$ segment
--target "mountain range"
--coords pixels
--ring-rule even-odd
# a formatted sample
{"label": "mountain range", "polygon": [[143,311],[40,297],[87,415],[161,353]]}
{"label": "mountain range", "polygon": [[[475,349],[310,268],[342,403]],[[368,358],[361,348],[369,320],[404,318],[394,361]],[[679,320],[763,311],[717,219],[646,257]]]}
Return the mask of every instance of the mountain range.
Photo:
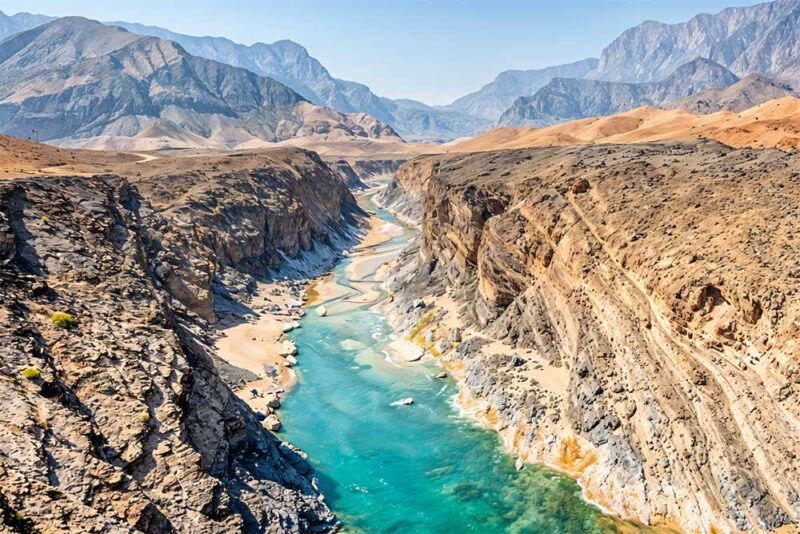
{"label": "mountain range", "polygon": [[752,74],[727,87],[709,89],[672,103],[668,107],[681,109],[698,114],[707,114],[722,111],[728,111],[739,112],[769,101],[786,97],[800,97],[800,93],[790,83],[776,81],[759,74]]}
{"label": "mountain range", "polygon": [[106,146],[113,147],[108,138],[166,138],[173,147],[176,140],[186,146],[234,147],[251,141],[278,142],[297,136],[322,135],[328,138],[349,137],[398,138],[395,132],[369,115],[314,112],[314,107],[299,94],[278,81],[257,75],[245,69],[193,56],[175,42],[135,34],[125,30],[78,17],[61,18],[15,35],[0,43],[0,132],[21,137],[34,135],[40,139],[68,145],[96,143],[98,138],[106,140]]}
{"label": "mountain range", "polygon": [[738,77],[723,66],[706,59],[696,59],[679,67],[663,81],[646,83],[625,83],[583,79],[555,78],[531,97],[520,97],[499,119],[499,125],[515,127],[532,126],[541,127],[569,120],[614,114],[644,105],[659,106],[711,88],[726,87],[738,81]]}
{"label": "mountain range", "polygon": [[625,31],[602,51],[597,68],[587,76],[593,79],[623,82],[648,82],[662,80],[680,65],[699,57],[707,58],[725,66],[740,77],[753,73],[760,73],[783,78],[795,78],[800,76],[800,0],[780,0],[751,6],[728,8],[716,14],[700,14],[683,23],[669,24],[647,21]]}
{"label": "mountain range", "polygon": [[198,37],[177,33],[163,28],[120,21],[109,23],[137,34],[152,36],[178,43],[193,55],[247,69],[257,74],[275,79],[290,87],[314,104],[328,107],[344,113],[362,112],[390,125],[407,140],[451,140],[486,130],[493,124],[489,120],[453,109],[439,110],[420,102],[406,99],[394,100],[377,96],[366,85],[333,77],[327,69],[302,46],[289,40],[282,40],[270,44],[258,43],[249,46],[236,43],[228,39],[219,37]]}
{"label": "mountain range", "polygon": [[0,11],[0,39],[4,39],[17,33],[42,25],[55,19],[56,18],[43,15],[33,14],[23,12],[12,15],[8,15]]}
{"label": "mountain range", "polygon": [[[34,80],[27,71],[20,77],[11,64],[0,66],[0,76],[5,82],[0,103],[0,131],[27,136],[36,128],[43,139],[60,140],[77,137],[83,145],[110,148],[143,146],[119,141],[127,137],[145,137],[154,146],[235,146],[260,141],[274,142],[298,135],[336,138],[401,136],[409,141],[442,142],[479,134],[496,124],[512,126],[541,126],[589,116],[613,114],[643,105],[682,107],[698,113],[745,108],[779,96],[793,94],[789,80],[800,75],[800,0],[779,1],[696,16],[685,23],[669,24],[648,21],[626,31],[605,48],[599,57],[541,69],[504,71],[479,90],[443,106],[431,106],[415,100],[381,98],[363,84],[336,78],[301,45],[288,40],[244,45],[222,37],[195,37],[158,27],[120,21],[104,24],[155,39],[172,52],[174,62],[195,70],[203,59],[248,71],[253,77],[223,68],[226,80],[239,88],[225,87],[226,97],[210,85],[180,102],[191,102],[192,112],[176,111],[175,102],[161,106],[168,98],[138,100],[131,95],[144,95],[142,84],[152,73],[134,72],[140,87],[134,90],[130,78],[104,82],[109,92],[103,97],[96,82],[91,96],[80,94],[91,112],[84,116],[78,103],[65,122],[47,110],[58,108],[56,81],[76,75],[91,75],[74,55],[72,67],[58,66],[67,70]],[[279,106],[261,118],[251,105],[263,98],[260,79],[272,79],[299,96],[294,103],[265,101]],[[52,22],[52,17],[22,13],[10,16],[0,13],[0,39]],[[250,106],[226,101],[240,90],[255,97]],[[216,99],[212,122],[204,123],[210,110],[199,103],[206,98]],[[64,40],[47,44],[37,37],[39,49],[69,45]],[[109,59],[104,76],[121,73]],[[298,104],[302,101],[332,109],[333,113]],[[168,93],[183,94],[188,88],[169,88]],[[63,87],[71,96],[75,79]],[[98,69],[98,55],[91,55],[90,62]],[[147,101],[147,110],[131,105]],[[42,66],[30,55],[40,75]],[[200,85],[212,82],[200,76]]]}
{"label": "mountain range", "polygon": [[514,102],[520,96],[531,95],[546,85],[554,78],[582,78],[597,67],[598,59],[590,58],[573,63],[540,69],[528,70],[512,70],[501,72],[494,80],[477,91],[464,96],[441,108],[448,110],[457,111],[484,118],[496,122],[500,117]]}

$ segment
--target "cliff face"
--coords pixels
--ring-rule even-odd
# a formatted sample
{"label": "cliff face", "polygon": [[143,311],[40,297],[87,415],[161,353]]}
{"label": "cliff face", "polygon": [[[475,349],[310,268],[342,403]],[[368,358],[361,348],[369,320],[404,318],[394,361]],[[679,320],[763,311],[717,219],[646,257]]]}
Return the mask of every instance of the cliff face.
{"label": "cliff face", "polygon": [[212,281],[220,271],[226,269],[248,274],[263,275],[282,267],[286,261],[312,249],[327,249],[321,260],[330,259],[337,244],[352,239],[359,210],[343,179],[313,152],[297,149],[282,149],[268,152],[199,158],[180,158],[156,160],[125,171],[141,192],[169,223],[169,231],[164,234],[155,259],[165,265],[154,273],[182,303],[207,320],[214,320]]}
{"label": "cliff face", "polygon": [[[463,384],[461,402],[501,434],[523,459],[546,462],[575,475],[586,488],[586,494],[619,514],[653,523],[674,522],[691,531],[767,530],[797,521],[800,440],[798,388],[798,236],[795,227],[800,166],[788,155],[775,151],[735,150],[709,143],[601,147],[536,149],[417,159],[401,168],[397,185],[422,201],[422,234],[419,251],[402,257],[390,285],[395,294],[393,315],[398,326],[428,348]],[[409,299],[424,298],[424,306],[408,307]]]}
{"label": "cliff face", "polygon": [[300,532],[333,530],[337,521],[319,496],[309,467],[299,453],[264,430],[252,412],[221,379],[199,315],[212,316],[211,281],[226,275],[245,275],[279,263],[346,232],[348,210],[355,209],[352,197],[334,173],[309,152],[284,150],[248,173],[234,168],[220,176],[203,175],[203,162],[193,174],[150,179],[144,166],[137,186],[120,177],[30,179],[0,183],[0,496],[0,513],[7,525],[44,531],[98,530],[160,532],[202,532],[235,531]]}

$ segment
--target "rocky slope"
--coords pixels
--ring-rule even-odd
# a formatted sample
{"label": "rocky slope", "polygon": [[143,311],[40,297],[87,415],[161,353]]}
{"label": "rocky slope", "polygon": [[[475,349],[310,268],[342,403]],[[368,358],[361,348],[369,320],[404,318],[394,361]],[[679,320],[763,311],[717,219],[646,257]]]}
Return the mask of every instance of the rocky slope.
{"label": "rocky slope", "polygon": [[513,127],[533,126],[540,127],[571,120],[617,113],[645,105],[656,106],[688,96],[710,88],[726,87],[738,81],[735,75],[717,63],[703,59],[696,59],[678,68],[666,80],[650,83],[621,83],[591,80],[555,78],[532,96],[518,98],[514,103],[499,119],[499,125]]}
{"label": "rocky slope", "polygon": [[300,135],[327,135],[399,139],[391,128],[363,115],[352,116],[333,113],[318,124],[320,114],[298,94],[282,84],[241,69],[192,56],[176,43],[137,35],[82,18],[63,18],[12,37],[0,43],[0,131],[11,135],[30,136],[34,131],[38,138],[72,145],[110,138],[172,138],[180,140],[179,145],[230,148],[254,140],[277,142]]}
{"label": "rocky slope", "polygon": [[253,412],[224,384],[204,325],[215,318],[215,300],[246,290],[252,276],[310,256],[333,258],[337,245],[351,239],[359,216],[355,203],[340,177],[312,153],[287,149],[265,154],[159,160],[130,168],[131,181],[118,176],[37,178],[0,182],[0,395],[3,407],[0,411],[0,513],[6,526],[23,531],[204,532],[236,531],[295,532],[332,531],[338,523],[317,492],[311,472],[302,455],[264,430]]}
{"label": "rocky slope", "polygon": [[597,59],[590,58],[569,64],[530,70],[512,70],[501,72],[494,80],[475,92],[464,96],[441,108],[446,110],[457,111],[496,122],[500,117],[514,102],[518,97],[529,96],[533,94],[548,83],[554,78],[583,78],[597,66]]}
{"label": "rocky slope", "polygon": [[680,65],[697,58],[707,58],[723,65],[741,77],[755,73],[760,73],[791,79],[800,78],[800,56],[798,52],[800,25],[800,3],[796,0],[779,0],[752,6],[729,8],[715,14],[701,14],[684,23],[670,24],[647,21],[624,32],[603,50],[598,66],[588,77],[600,80],[623,82],[649,82],[662,80]]}
{"label": "rocky slope", "polygon": [[796,97],[800,96],[790,83],[780,82],[758,74],[752,74],[727,87],[709,89],[680,100],[665,105],[670,108],[682,109],[697,114],[705,114],[726,111],[740,112],[771,100],[787,97]]}
{"label": "rocky slope", "polygon": [[422,202],[422,236],[417,250],[408,251],[393,271],[391,316],[409,338],[427,347],[462,384],[461,403],[500,433],[522,460],[545,462],[578,477],[588,496],[618,514],[651,523],[679,525],[691,532],[765,531],[797,523],[800,504],[800,402],[797,395],[800,298],[798,291],[800,236],[796,230],[800,167],[793,157],[774,150],[735,150],[708,141],[686,144],[550,148],[418,158],[399,171],[396,187]]}

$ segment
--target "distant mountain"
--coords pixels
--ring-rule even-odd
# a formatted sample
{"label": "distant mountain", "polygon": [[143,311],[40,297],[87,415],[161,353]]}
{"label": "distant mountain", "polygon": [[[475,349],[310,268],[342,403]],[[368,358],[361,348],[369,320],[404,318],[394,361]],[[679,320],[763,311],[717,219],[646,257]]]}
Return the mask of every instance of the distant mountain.
{"label": "distant mountain", "polygon": [[389,99],[382,100],[395,118],[395,123],[400,125],[398,131],[405,139],[426,142],[434,142],[444,140],[453,140],[478,134],[488,131],[494,125],[491,121],[463,113],[435,109],[423,103],[414,100],[404,99],[393,100]]}
{"label": "distant mountain", "polygon": [[476,92],[463,96],[449,105],[439,107],[439,109],[464,113],[496,122],[505,110],[509,108],[518,97],[532,95],[556,77],[567,78],[583,78],[590,72],[597,67],[598,59],[590,58],[573,63],[540,69],[532,70],[512,70],[501,72],[494,80]]}
{"label": "distant mountain", "polygon": [[662,80],[680,65],[699,57],[708,58],[726,67],[739,76],[755,73],[762,73],[787,79],[800,78],[800,0],[781,0],[747,7],[728,8],[715,15],[701,14],[684,23],[674,24],[647,21],[624,32],[602,51],[598,67],[587,77],[600,80],[623,82],[648,82]]}
{"label": "distant mountain", "polygon": [[685,110],[697,114],[708,114],[720,111],[730,111],[739,112],[772,100],[787,97],[800,97],[800,93],[789,83],[776,81],[759,74],[753,74],[727,87],[709,89],[680,100],[667,104],[667,107]]}
{"label": "distant mountain", "polygon": [[366,85],[334,78],[325,67],[302,46],[289,40],[278,41],[272,44],[258,43],[248,46],[221,37],[197,37],[176,33],[163,28],[125,22],[113,22],[108,24],[122,27],[136,34],[152,36],[177,42],[193,55],[247,69],[257,74],[275,79],[292,88],[312,103],[329,107],[344,113],[362,112],[370,115],[392,126],[400,135],[409,140],[450,140],[479,133],[490,128],[492,123],[453,111],[444,111],[422,104],[409,105],[407,101],[396,101],[375,95]]}
{"label": "distant mountain", "polygon": [[181,145],[232,147],[255,141],[277,142],[299,135],[315,135],[327,138],[352,137],[385,137],[398,139],[392,129],[365,115],[321,114],[299,94],[280,82],[257,75],[247,70],[193,56],[175,42],[138,35],[83,18],[68,16],[18,34],[0,42],[0,132],[21,137],[30,136],[35,129],[38,139],[69,144],[96,143],[96,138],[161,138],[178,140]]}
{"label": "distant mountain", "polygon": [[588,117],[610,115],[641,106],[658,106],[699,92],[709,88],[728,86],[738,81],[738,77],[719,64],[703,59],[697,59],[680,67],[664,81],[638,84],[559,78],[553,80],[530,97],[521,97],[500,117],[499,124],[503,126],[545,126],[561,122]]}
{"label": "distant mountain", "polygon": [[17,33],[31,29],[54,20],[54,17],[50,17],[46,16],[27,13],[18,13],[10,16],[0,11],[0,40],[4,39]]}

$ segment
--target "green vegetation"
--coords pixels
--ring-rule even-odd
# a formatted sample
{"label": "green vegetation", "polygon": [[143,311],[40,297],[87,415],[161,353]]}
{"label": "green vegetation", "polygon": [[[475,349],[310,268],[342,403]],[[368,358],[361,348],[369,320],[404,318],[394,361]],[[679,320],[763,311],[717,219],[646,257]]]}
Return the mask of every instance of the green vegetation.
{"label": "green vegetation", "polygon": [[150,421],[150,417],[149,413],[145,412],[144,412],[139,415],[139,418],[138,418],[141,423],[146,424]]}
{"label": "green vegetation", "polygon": [[51,315],[51,320],[54,325],[61,328],[68,328],[74,325],[76,321],[71,315],[63,312],[56,312]]}
{"label": "green vegetation", "polygon": [[37,368],[33,367],[27,367],[22,370],[21,373],[24,378],[28,380],[34,380],[40,378],[41,372]]}
{"label": "green vegetation", "polygon": [[413,328],[408,336],[408,339],[413,341],[425,328],[432,324],[436,317],[435,313],[431,312],[427,312],[426,314],[422,316],[416,326]]}

